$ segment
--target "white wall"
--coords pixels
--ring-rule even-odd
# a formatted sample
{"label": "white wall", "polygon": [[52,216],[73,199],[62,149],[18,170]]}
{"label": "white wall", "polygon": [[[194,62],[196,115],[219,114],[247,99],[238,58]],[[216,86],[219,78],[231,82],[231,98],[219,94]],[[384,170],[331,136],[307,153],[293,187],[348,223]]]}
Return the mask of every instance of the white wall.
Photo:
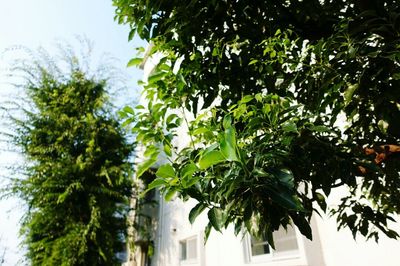
{"label": "white wall", "polygon": [[[327,266],[400,266],[400,241],[390,239],[381,234],[378,244],[373,240],[366,241],[362,236],[358,236],[354,241],[350,230],[346,228],[338,232],[335,218],[324,217],[324,218],[317,218],[318,229],[320,236],[320,240],[322,245],[323,255]],[[397,232],[400,232],[400,227],[396,225]]]}
{"label": "white wall", "polygon": [[[291,266],[296,265],[319,266],[400,266],[400,242],[383,237],[378,245],[373,241],[367,242],[360,237],[358,241],[354,241],[349,230],[337,232],[335,219],[314,217],[312,223],[314,238],[312,242],[303,237],[299,238],[300,245],[301,259],[295,260],[265,262],[261,263],[247,263],[244,241],[243,237],[235,237],[231,226],[221,234],[213,230],[206,245],[202,247],[203,231],[207,221],[206,211],[200,216],[192,226],[188,220],[188,213],[196,203],[193,199],[184,204],[179,198],[170,202],[163,202],[163,207],[159,238],[156,241],[156,253],[153,259],[153,266],[175,266],[180,265],[203,266],[242,266],[246,265],[265,266]],[[199,235],[199,260],[195,263],[179,263],[179,241],[195,235]]]}
{"label": "white wall", "polygon": [[[322,257],[315,254],[308,261],[306,249],[317,251],[321,254],[318,241],[312,242],[307,240],[303,237],[299,237],[299,257],[287,260],[272,261],[260,263],[248,263],[245,248],[245,239],[242,235],[235,237],[232,226],[221,233],[214,231],[213,229],[205,246],[203,245],[204,229],[208,222],[206,211],[195,220],[194,224],[190,224],[188,220],[188,215],[191,209],[196,203],[195,199],[184,203],[179,198],[172,201],[168,202],[161,201],[160,206],[160,213],[161,217],[159,224],[155,246],[156,246],[156,253],[153,259],[153,266],[173,266],[180,265],[203,266],[241,266],[245,265],[266,266],[323,266]],[[198,235],[199,242],[198,248],[199,258],[196,262],[186,263],[179,262],[179,241]]]}

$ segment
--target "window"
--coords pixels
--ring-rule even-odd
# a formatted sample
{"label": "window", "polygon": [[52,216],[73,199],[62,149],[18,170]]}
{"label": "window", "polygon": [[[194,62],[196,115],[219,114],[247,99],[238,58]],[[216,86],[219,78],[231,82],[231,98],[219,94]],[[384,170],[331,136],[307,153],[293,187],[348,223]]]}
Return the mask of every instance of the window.
{"label": "window", "polygon": [[251,237],[250,241],[251,243],[251,254],[252,256],[256,256],[266,254],[270,254],[270,248],[267,242],[263,239],[259,240],[254,238],[255,237]]}
{"label": "window", "polygon": [[275,248],[274,250],[267,242],[265,238],[261,239],[257,239],[253,237],[249,236],[247,240],[247,244],[248,262],[255,262],[272,260],[279,259],[294,258],[299,256],[299,249],[295,230],[289,226],[286,231],[283,227],[273,233]]}
{"label": "window", "polygon": [[198,256],[197,243],[197,238],[195,235],[194,237],[188,238],[184,240],[180,241],[179,245],[180,247],[180,260],[183,261],[196,261]]}

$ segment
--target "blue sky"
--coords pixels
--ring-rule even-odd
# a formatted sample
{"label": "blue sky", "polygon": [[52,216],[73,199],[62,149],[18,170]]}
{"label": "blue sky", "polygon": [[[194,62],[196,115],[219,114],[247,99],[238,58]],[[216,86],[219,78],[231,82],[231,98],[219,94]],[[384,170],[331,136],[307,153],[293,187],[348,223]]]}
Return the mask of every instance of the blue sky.
{"label": "blue sky", "polygon": [[[0,0],[0,102],[4,99],[4,95],[12,92],[13,88],[7,84],[7,80],[1,72],[9,62],[10,56],[4,56],[4,51],[12,47],[21,45],[34,50],[41,45],[50,52],[54,51],[54,44],[57,39],[73,43],[76,39],[76,35],[85,36],[94,43],[95,56],[106,52],[119,60],[115,67],[120,68],[122,72],[126,72],[128,78],[125,84],[128,88],[128,97],[134,98],[138,90],[137,80],[141,78],[141,71],[134,69],[126,69],[125,67],[130,58],[135,57],[136,52],[134,48],[140,46],[145,46],[144,42],[135,39],[128,43],[129,29],[114,22],[114,9],[110,0]],[[5,265],[17,265],[18,260],[22,257],[22,251],[18,251],[17,245],[19,241],[17,237],[19,227],[18,222],[23,210],[15,200],[0,201],[0,256],[4,247],[7,248]],[[14,163],[19,156],[0,150],[0,167]],[[4,169],[0,168],[1,173],[0,178],[7,173]],[[135,99],[127,99],[132,102]]]}

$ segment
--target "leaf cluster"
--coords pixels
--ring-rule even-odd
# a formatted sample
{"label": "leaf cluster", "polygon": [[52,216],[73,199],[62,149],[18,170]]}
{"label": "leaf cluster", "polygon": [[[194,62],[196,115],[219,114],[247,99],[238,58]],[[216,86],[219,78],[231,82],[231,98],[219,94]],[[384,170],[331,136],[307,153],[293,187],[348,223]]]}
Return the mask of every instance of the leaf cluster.
{"label": "leaf cluster", "polygon": [[[210,226],[218,230],[234,222],[238,231],[244,226],[254,234],[266,234],[272,244],[272,232],[282,226],[294,223],[305,236],[312,238],[308,220],[314,211],[328,212],[326,199],[334,188],[344,186],[348,193],[332,211],[337,217],[339,227],[348,227],[353,233],[377,240],[379,230],[391,237],[398,237],[387,225],[399,211],[399,173],[398,154],[388,154],[385,161],[375,162],[374,156],[365,152],[367,148],[399,143],[400,96],[399,92],[400,8],[397,1],[386,0],[312,1],[168,1],[114,0],[117,21],[131,25],[131,37],[135,34],[153,43],[150,54],[159,53],[162,59],[144,85],[149,106],[131,121],[140,134],[151,130],[149,113],[158,118],[159,135],[138,141],[159,148],[161,138],[176,130],[178,125],[166,128],[164,115],[172,110],[183,109],[195,115],[194,121],[186,123],[191,141],[185,148],[169,147],[171,163],[160,168],[157,179],[149,187],[163,187],[170,196],[175,190],[184,198],[191,197],[200,201],[190,216],[192,221],[202,210],[209,209]],[[154,103],[161,104],[163,112],[154,107]],[[156,161],[146,161],[148,167]]]}

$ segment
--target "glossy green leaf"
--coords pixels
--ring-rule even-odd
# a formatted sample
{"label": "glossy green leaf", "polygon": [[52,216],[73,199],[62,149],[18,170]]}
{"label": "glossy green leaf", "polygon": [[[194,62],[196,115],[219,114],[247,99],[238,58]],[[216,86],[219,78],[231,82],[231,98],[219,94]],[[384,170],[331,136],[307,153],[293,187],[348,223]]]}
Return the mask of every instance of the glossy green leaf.
{"label": "glossy green leaf", "polygon": [[294,223],[298,228],[302,234],[308,238],[310,240],[312,240],[312,232],[310,224],[306,219],[298,215],[292,215],[291,217]]}
{"label": "glossy green leaf", "polygon": [[206,205],[202,204],[204,203],[199,203],[194,207],[192,208],[189,214],[189,220],[191,224],[193,224],[196,218],[206,209]]}
{"label": "glossy green leaf", "polygon": [[223,122],[223,127],[225,130],[232,127],[232,119],[230,115],[228,115],[224,117]]}
{"label": "glossy green leaf", "polygon": [[214,207],[208,211],[208,217],[210,222],[214,229],[220,232],[223,227],[223,222],[224,224],[223,218],[223,214],[221,209]]}
{"label": "glossy green leaf", "polygon": [[166,155],[168,156],[172,156],[171,148],[169,144],[164,144],[163,149]]}
{"label": "glossy green leaf", "polygon": [[147,186],[147,190],[151,190],[152,189],[161,187],[167,185],[168,183],[164,178],[160,178],[160,177],[155,179]]}
{"label": "glossy green leaf", "polygon": [[164,77],[165,77],[167,73],[165,72],[155,72],[157,73],[152,73],[148,78],[148,82],[149,84],[153,84],[160,80]]}
{"label": "glossy green leaf", "polygon": [[156,174],[158,177],[169,179],[170,178],[174,178],[176,176],[174,168],[169,164],[165,164],[161,166],[160,166],[157,171]]}
{"label": "glossy green leaf", "polygon": [[303,210],[303,209],[300,202],[297,197],[288,191],[284,189],[280,189],[271,187],[267,187],[266,189],[268,193],[272,200],[283,207],[284,207],[291,210]]}
{"label": "glossy green leaf", "polygon": [[144,161],[144,162],[138,165],[136,172],[136,177],[138,178],[143,175],[143,173],[150,169],[150,167],[154,165],[157,161],[157,159],[155,158],[151,158]]}
{"label": "glossy green leaf", "polygon": [[164,197],[166,201],[171,201],[174,197],[176,195],[177,191],[175,187],[169,187],[166,191]]}
{"label": "glossy green leaf", "polygon": [[283,168],[279,169],[270,169],[271,173],[276,177],[278,178],[280,182],[281,182],[290,189],[293,189],[294,187],[294,178],[293,174],[290,170]]}
{"label": "glossy green leaf", "polygon": [[204,127],[199,127],[201,128],[196,128],[192,133],[193,137],[194,136],[198,135],[203,134],[210,131],[208,128]]}
{"label": "glossy green leaf", "polygon": [[202,169],[206,169],[216,164],[226,161],[226,157],[219,151],[212,150],[202,155],[199,161],[199,168]]}
{"label": "glossy green leaf", "polygon": [[205,228],[204,231],[204,243],[207,243],[207,241],[209,237],[212,227],[211,223],[209,222]]}
{"label": "glossy green leaf", "polygon": [[240,101],[240,103],[247,103],[254,99],[254,96],[250,95],[247,95],[243,97]]}
{"label": "glossy green leaf", "polygon": [[220,143],[221,152],[226,159],[230,161],[239,161],[236,150],[236,133],[233,127],[228,127],[225,131],[223,137],[223,138]]}

